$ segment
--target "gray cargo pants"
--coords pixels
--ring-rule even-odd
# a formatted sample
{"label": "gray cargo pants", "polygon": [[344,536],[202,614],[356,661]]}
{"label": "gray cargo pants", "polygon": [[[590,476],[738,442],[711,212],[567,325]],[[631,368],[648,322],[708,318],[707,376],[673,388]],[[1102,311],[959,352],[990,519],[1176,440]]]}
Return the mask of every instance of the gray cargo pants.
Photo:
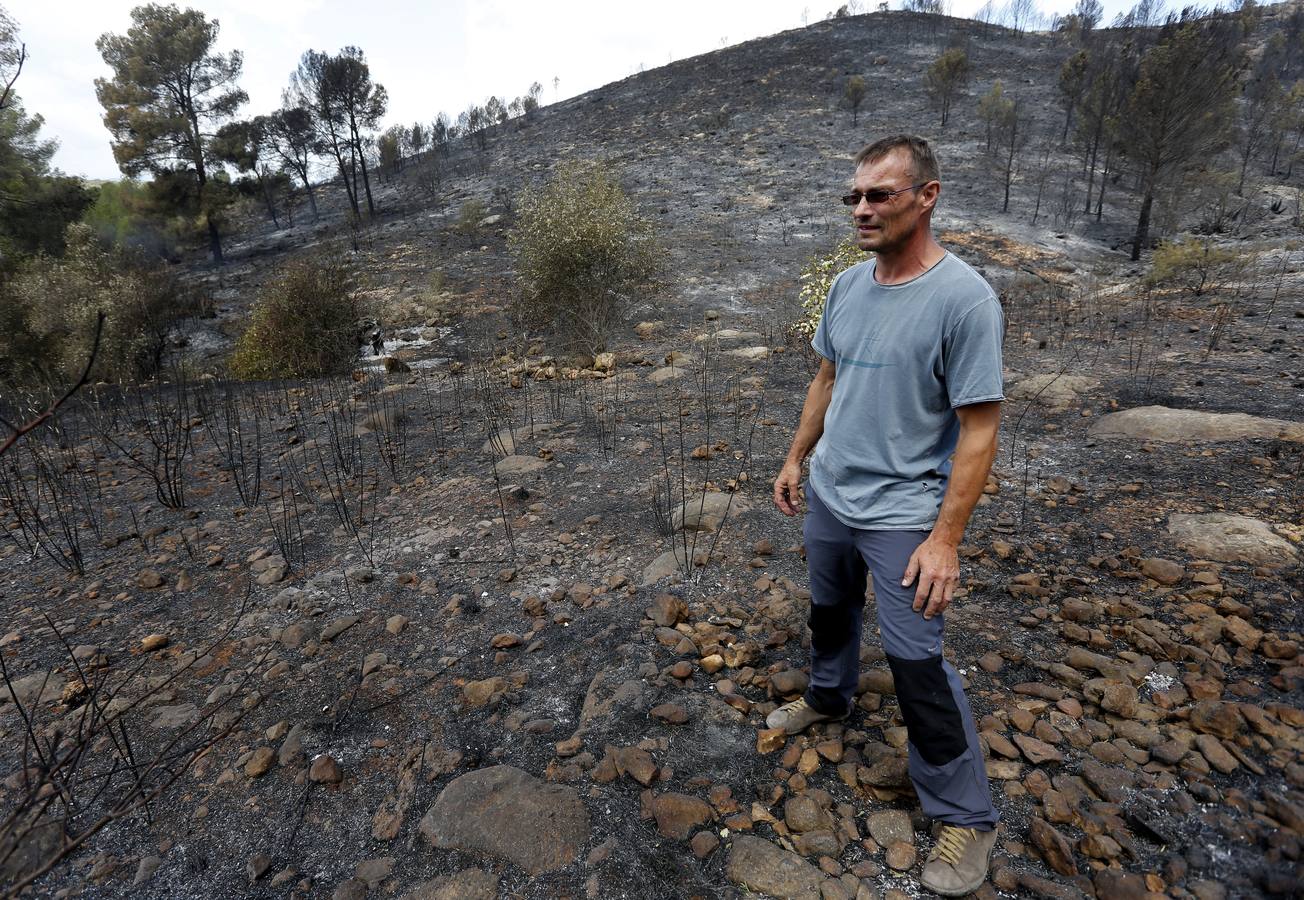
{"label": "gray cargo pants", "polygon": [[926,619],[912,608],[916,586],[900,585],[911,554],[928,536],[928,531],[880,531],[851,528],[832,515],[809,484],[805,485],[808,507],[803,528],[812,596],[809,624],[812,632],[810,685],[805,698],[812,708],[826,714],[838,714],[849,709],[860,674],[860,652],[867,568],[872,573],[882,645],[892,672],[900,709],[908,731],[909,773],[926,816],[950,824],[990,831],[997,821],[977,733],[958,673],[942,656],[943,616]]}

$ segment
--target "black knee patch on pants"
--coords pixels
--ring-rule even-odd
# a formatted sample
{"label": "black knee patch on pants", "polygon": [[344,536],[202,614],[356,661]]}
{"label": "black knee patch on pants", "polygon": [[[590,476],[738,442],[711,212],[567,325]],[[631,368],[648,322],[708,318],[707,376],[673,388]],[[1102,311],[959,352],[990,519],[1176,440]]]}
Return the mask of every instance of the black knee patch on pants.
{"label": "black knee patch on pants", "polygon": [[887,659],[892,672],[901,712],[906,724],[910,741],[927,763],[938,766],[946,764],[965,752],[967,744],[963,720],[955,702],[940,656],[916,660],[899,658],[889,655]]}
{"label": "black knee patch on pants", "polygon": [[[852,627],[852,616],[850,608],[843,604],[836,606],[811,604],[808,623],[811,630],[811,645],[818,653],[835,652],[840,649],[847,640]],[[859,641],[859,635],[855,635],[856,640]]]}

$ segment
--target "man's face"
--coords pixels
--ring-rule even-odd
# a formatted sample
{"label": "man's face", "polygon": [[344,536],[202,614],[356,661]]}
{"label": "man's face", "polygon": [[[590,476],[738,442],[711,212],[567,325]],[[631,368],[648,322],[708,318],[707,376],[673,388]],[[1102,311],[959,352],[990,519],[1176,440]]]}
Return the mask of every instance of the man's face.
{"label": "man's face", "polygon": [[[870,252],[888,253],[907,244],[920,227],[926,227],[926,218],[936,201],[938,185],[933,182],[922,188],[898,193],[882,203],[873,204],[863,198],[852,211],[856,227],[856,238],[859,249]],[[909,154],[901,150],[895,150],[877,161],[863,163],[856,171],[852,190],[862,193],[877,189],[899,191],[917,184]]]}

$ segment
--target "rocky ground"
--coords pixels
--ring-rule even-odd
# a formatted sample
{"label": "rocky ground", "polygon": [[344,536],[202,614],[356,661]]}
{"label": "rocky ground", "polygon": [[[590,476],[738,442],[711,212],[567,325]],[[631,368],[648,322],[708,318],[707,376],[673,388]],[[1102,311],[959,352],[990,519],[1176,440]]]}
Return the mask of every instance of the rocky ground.
{"label": "rocky ground", "polygon": [[[150,483],[69,416],[65,435],[103,492],[101,537],[86,536],[87,575],[71,577],[10,545],[3,553],[4,661],[38,735],[85,715],[89,685],[141,670],[119,696],[142,698],[124,717],[138,759],[168,741],[232,730],[183,773],[164,803],[105,828],[38,886],[41,894],[164,897],[212,894],[435,897],[916,896],[929,825],[913,807],[892,681],[871,629],[865,634],[864,673],[852,719],[791,740],[764,729],[764,714],[804,688],[806,590],[798,524],[768,506],[768,486],[794,426],[810,361],[797,347],[765,340],[758,321],[724,315],[683,331],[647,322],[596,370],[569,370],[537,358],[496,370],[437,370],[336,384],[250,388],[242,409],[262,420],[263,497],[246,508],[212,436],[195,415],[185,510],[163,508]],[[963,547],[966,584],[949,622],[949,654],[968,679],[1004,824],[991,882],[980,895],[1242,897],[1295,892],[1304,817],[1299,592],[1301,423],[1284,418],[1298,407],[1302,318],[1264,295],[1223,332],[1226,350],[1204,354],[1211,310],[1170,299],[1168,345],[1140,383],[1121,340],[1098,340],[1085,312],[1008,341],[1009,406],[999,462]],[[12,701],[0,708],[10,766],[18,765],[25,727]],[[1142,301],[1114,291],[1109,319],[1126,323]],[[303,537],[278,544],[287,507]],[[117,424],[122,444],[143,423],[128,412]],[[340,484],[357,533],[335,514]],[[353,477],[330,460],[355,446]],[[24,786],[14,768],[3,795],[12,804]],[[1220,384],[1218,395],[1186,393],[1197,380]],[[1293,285],[1304,258],[1285,261]]]}
{"label": "rocky ground", "polygon": [[[458,898],[913,897],[930,838],[905,776],[905,733],[876,634],[867,628],[856,710],[847,722],[789,740],[764,728],[765,714],[805,688],[807,598],[800,525],[771,508],[768,486],[787,447],[814,361],[782,328],[797,314],[790,287],[800,260],[836,236],[815,199],[860,143],[833,105],[846,72],[868,70],[886,98],[948,38],[911,27],[912,63],[872,65],[883,18],[821,25],[670,66],[547,110],[512,143],[500,135],[489,166],[465,157],[439,204],[392,208],[359,246],[376,295],[402,312],[405,372],[364,371],[342,381],[91,393],[1,465],[0,656],[12,691],[0,691],[0,803],[6,811],[47,802],[45,823],[10,853],[12,826],[0,826],[0,865],[7,886],[57,849],[59,834],[87,837],[29,893],[95,897],[265,896]],[[948,654],[966,677],[1003,823],[991,879],[978,896],[1239,898],[1298,894],[1304,815],[1304,684],[1300,608],[1304,252],[1281,249],[1269,223],[1242,249],[1254,265],[1210,296],[1147,288],[1108,250],[1126,209],[1099,228],[991,215],[964,120],[942,149],[957,175],[942,239],[999,285],[1005,310],[1008,402],[999,458],[962,550],[965,585],[948,619]],[[590,366],[542,357],[505,326],[510,218],[462,235],[449,227],[463,198],[487,193],[501,162],[524,153],[531,173],[558,147],[597,143],[621,158],[662,220],[673,279]],[[234,322],[278,255],[335,236],[329,213],[321,229],[245,237],[229,270],[203,275]],[[977,34],[987,73],[1054,68],[1051,39]],[[908,125],[908,96],[870,128]],[[411,182],[392,182],[387,203],[414,197]],[[773,108],[738,102],[764,90]]]}

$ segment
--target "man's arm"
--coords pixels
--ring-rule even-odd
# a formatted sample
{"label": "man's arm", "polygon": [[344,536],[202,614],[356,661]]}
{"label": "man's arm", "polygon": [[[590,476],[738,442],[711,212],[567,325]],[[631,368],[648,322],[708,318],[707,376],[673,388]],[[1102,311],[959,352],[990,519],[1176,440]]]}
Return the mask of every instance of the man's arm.
{"label": "man's arm", "polygon": [[950,603],[959,577],[958,546],[973,510],[981,494],[995,457],[1002,403],[995,401],[962,406],[956,410],[960,423],[960,433],[946,490],[937,520],[929,537],[912,553],[902,584],[907,587],[918,575],[918,584],[913,607],[916,611],[923,610],[926,620],[943,612]]}
{"label": "man's arm", "polygon": [[820,368],[808,388],[799,425],[782,468],[774,483],[773,503],[786,515],[793,516],[798,512],[798,496],[803,462],[815,446],[823,432],[825,414],[830,403],[836,374],[836,366],[829,360],[822,357]]}

